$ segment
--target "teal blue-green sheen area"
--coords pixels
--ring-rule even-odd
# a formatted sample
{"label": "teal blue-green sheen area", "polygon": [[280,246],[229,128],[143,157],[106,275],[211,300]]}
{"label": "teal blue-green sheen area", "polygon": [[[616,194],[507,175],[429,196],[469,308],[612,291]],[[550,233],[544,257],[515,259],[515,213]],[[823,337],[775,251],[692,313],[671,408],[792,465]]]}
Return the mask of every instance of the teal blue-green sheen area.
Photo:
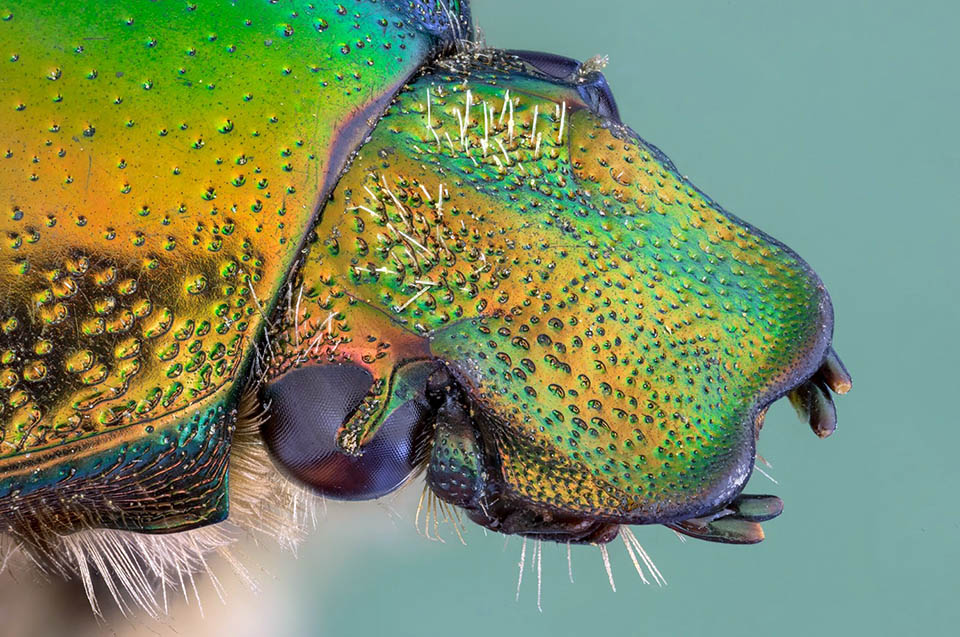
{"label": "teal blue-green sheen area", "polygon": [[[90,454],[80,454],[79,460],[35,470],[25,477],[8,478],[0,481],[0,498],[10,497],[17,505],[19,513],[32,519],[43,519],[52,512],[51,503],[56,501],[58,489],[71,488],[72,494],[63,510],[75,515],[89,515],[89,522],[105,528],[135,531],[139,533],[163,533],[186,530],[227,519],[229,510],[226,465],[229,461],[230,421],[232,417],[221,403],[179,419],[174,427],[158,430],[152,425],[134,425],[142,428],[142,434],[137,441],[118,445]],[[160,493],[152,497],[142,497],[142,493]]]}

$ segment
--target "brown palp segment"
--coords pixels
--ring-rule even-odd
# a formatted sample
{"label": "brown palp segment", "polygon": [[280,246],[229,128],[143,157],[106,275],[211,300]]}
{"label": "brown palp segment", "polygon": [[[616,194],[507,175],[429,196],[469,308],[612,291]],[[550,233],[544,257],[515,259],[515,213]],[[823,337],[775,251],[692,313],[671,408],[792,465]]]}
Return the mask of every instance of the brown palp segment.
{"label": "brown palp segment", "polygon": [[852,388],[852,379],[845,366],[831,346],[828,352],[823,364],[818,372],[819,376],[824,380],[829,388],[834,392],[841,395],[848,393]]}
{"label": "brown palp segment", "polygon": [[815,377],[788,393],[789,399],[801,418],[808,421],[811,428],[818,437],[823,438],[829,437],[836,429],[837,423],[837,413],[829,389],[821,378]]}

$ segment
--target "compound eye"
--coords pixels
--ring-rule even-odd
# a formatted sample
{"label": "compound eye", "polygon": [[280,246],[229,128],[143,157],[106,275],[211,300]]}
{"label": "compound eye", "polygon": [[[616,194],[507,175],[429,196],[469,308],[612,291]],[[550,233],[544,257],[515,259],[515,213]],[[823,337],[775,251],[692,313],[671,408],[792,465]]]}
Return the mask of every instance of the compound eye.
{"label": "compound eye", "polygon": [[596,114],[613,120],[619,122],[620,118],[619,110],[611,90],[604,76],[600,73],[595,73],[592,82],[583,85],[579,87],[581,95]]}
{"label": "compound eye", "polygon": [[510,50],[508,53],[517,57],[546,75],[556,79],[569,79],[580,67],[581,63],[574,59],[558,55],[540,52],[524,50]]}
{"label": "compound eye", "polygon": [[262,398],[270,407],[270,416],[260,430],[272,457],[288,475],[326,497],[344,500],[363,500],[381,497],[401,486],[417,467],[417,453],[429,407],[424,401],[411,400],[394,410],[384,421],[371,441],[363,446],[361,456],[346,455],[336,443],[337,431],[357,410],[373,383],[372,375],[364,368],[351,364],[306,367],[292,370],[271,382],[264,388]]}
{"label": "compound eye", "polygon": [[[596,114],[619,122],[620,117],[619,111],[611,90],[603,74],[595,70],[577,81],[579,85],[578,89],[583,99]],[[579,61],[566,57],[547,53],[523,50],[511,50],[507,52],[548,76],[557,80],[572,80],[574,75],[579,71],[582,65]]]}

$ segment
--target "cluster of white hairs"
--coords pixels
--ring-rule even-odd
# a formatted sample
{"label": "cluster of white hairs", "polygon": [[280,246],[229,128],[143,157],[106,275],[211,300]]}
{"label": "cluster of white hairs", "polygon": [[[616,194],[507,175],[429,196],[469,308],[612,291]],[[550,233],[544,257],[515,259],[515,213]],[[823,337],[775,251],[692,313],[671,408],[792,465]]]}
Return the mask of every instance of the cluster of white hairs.
{"label": "cluster of white hairs", "polygon": [[[509,89],[503,92],[499,105],[483,100],[476,102],[473,91],[465,79],[461,93],[464,99],[462,106],[454,106],[451,115],[457,119],[453,135],[444,130],[444,116],[435,116],[434,99],[444,99],[448,97],[442,85],[426,88],[425,99],[420,105],[420,110],[425,117],[424,125],[430,136],[420,138],[428,152],[442,151],[445,143],[452,157],[463,156],[471,160],[475,166],[485,163],[494,164],[501,173],[505,174],[515,167],[524,176],[527,172],[522,163],[539,160],[542,146],[552,134],[556,136],[556,146],[561,146],[567,135],[568,121],[568,105],[566,101],[554,102],[552,121],[547,108],[541,113],[540,106],[546,99],[535,102],[529,121],[521,121],[515,112],[521,105],[522,93],[511,94]],[[539,122],[545,119],[547,127],[554,130],[545,137],[543,129],[538,129]],[[518,130],[522,126],[530,132],[521,134]],[[520,151],[524,146],[528,152],[521,155]],[[480,151],[479,162],[474,150]],[[420,152],[424,152],[420,146],[414,146]],[[513,147],[510,153],[507,146]]]}
{"label": "cluster of white hairs", "polygon": [[210,560],[215,557],[229,565],[232,571],[253,589],[257,586],[248,571],[230,550],[240,538],[266,536],[293,552],[310,529],[315,527],[318,498],[280,475],[270,459],[259,432],[264,415],[251,390],[241,399],[231,446],[230,473],[230,518],[226,522],[172,534],[154,535],[118,530],[94,528],[49,537],[40,553],[7,534],[0,534],[0,574],[18,557],[30,560],[42,572],[77,580],[83,588],[94,614],[103,615],[97,591],[104,588],[123,614],[138,608],[155,618],[168,613],[168,600],[171,595],[182,595],[189,603],[191,595],[202,608],[195,577],[205,576],[222,599],[223,591]]}
{"label": "cluster of white hairs", "polygon": [[[666,586],[667,581],[629,527],[623,524],[619,529],[619,535],[622,540],[628,555],[637,573],[644,584],[650,585],[651,581],[660,587]],[[543,540],[533,540],[532,554],[529,567],[537,572],[537,608],[542,613],[542,560]],[[597,545],[612,592],[617,592],[609,551],[605,543]],[[528,538],[522,538],[521,549],[518,565],[519,569],[515,599],[519,600],[527,558]],[[569,581],[574,582],[572,558],[572,545],[569,541],[566,545],[567,564]],[[680,539],[685,541],[681,535],[677,534]]]}

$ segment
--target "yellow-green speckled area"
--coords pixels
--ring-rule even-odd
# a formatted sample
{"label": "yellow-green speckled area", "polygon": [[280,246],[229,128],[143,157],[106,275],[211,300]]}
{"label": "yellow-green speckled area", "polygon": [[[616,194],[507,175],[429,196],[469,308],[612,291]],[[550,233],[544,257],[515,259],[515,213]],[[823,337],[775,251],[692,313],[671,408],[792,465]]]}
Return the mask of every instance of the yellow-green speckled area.
{"label": "yellow-green speckled area", "polygon": [[389,99],[437,46],[437,39],[413,19],[412,4],[355,0],[340,2],[67,2],[39,0],[0,4],[0,362],[0,458],[48,448],[139,423],[153,422],[227,396],[252,351],[265,314],[269,312],[321,197]]}

